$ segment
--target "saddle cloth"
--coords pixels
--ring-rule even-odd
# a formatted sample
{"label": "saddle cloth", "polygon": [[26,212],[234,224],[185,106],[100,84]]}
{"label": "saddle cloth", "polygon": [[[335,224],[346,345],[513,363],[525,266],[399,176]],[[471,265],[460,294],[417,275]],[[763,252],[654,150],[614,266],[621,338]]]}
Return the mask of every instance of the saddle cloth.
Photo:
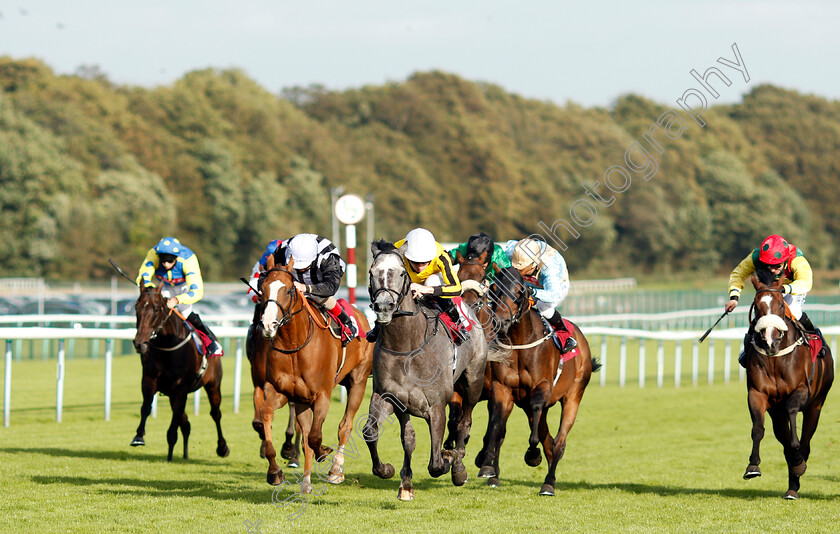
{"label": "saddle cloth", "polygon": [[[556,347],[562,352],[563,347],[567,339],[573,336],[574,326],[568,319],[563,318],[563,320],[566,331],[555,330],[552,339]],[[562,362],[565,362],[580,354],[580,348],[578,347],[563,355]],[[545,326],[550,332],[553,328],[542,315],[541,317]]]}
{"label": "saddle cloth", "polygon": [[823,346],[821,339],[818,335],[809,333],[808,338],[811,351],[811,358],[812,362],[815,362],[819,353]]}
{"label": "saddle cloth", "polygon": [[473,322],[467,314],[467,306],[461,297],[454,297],[453,300],[454,305],[458,307],[458,311],[461,319],[457,325],[448,314],[441,312],[439,316],[444,325],[448,330],[454,343],[456,340],[456,336],[460,336],[460,332],[470,332],[474,326]]}

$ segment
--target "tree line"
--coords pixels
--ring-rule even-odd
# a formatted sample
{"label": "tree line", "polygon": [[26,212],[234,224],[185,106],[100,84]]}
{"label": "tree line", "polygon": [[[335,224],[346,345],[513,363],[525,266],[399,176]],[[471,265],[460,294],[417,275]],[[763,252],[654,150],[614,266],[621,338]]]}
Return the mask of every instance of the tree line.
{"label": "tree line", "polygon": [[[109,257],[132,269],[160,237],[173,234],[198,253],[205,278],[225,281],[246,274],[268,241],[306,231],[330,235],[330,188],[342,185],[349,192],[375,196],[377,235],[396,241],[417,225],[430,229],[440,241],[461,241],[481,230],[501,240],[524,237],[561,218],[592,182],[600,179],[669,106],[632,94],[619,96],[611,106],[590,108],[526,99],[493,84],[477,83],[439,71],[416,73],[405,81],[334,92],[320,86],[288,88],[274,95],[237,69],[192,71],[169,86],[150,88],[116,85],[97,69],[86,66],[73,75],[58,75],[38,59],[0,58],[0,241],[0,276],[42,276],[67,280],[110,277]],[[838,248],[831,238],[840,228],[840,103],[768,85],[757,85],[737,104],[712,106],[705,114],[706,128],[690,127],[662,153],[650,152],[658,168],[653,178],[635,182],[612,205],[599,207],[597,216],[563,252],[575,277],[728,270],[769,233],[780,233],[804,250],[815,267],[831,267]]]}

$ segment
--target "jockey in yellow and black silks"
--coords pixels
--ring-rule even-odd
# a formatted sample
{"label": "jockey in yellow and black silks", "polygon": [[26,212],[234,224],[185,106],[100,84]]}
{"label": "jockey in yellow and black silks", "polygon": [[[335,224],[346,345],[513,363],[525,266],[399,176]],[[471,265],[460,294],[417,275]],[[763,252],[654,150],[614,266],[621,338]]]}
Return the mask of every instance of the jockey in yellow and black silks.
{"label": "jockey in yellow and black silks", "polygon": [[223,356],[223,350],[216,337],[192,309],[192,305],[200,301],[203,296],[203,282],[197,257],[191,250],[183,245],[175,237],[164,237],[153,247],[148,252],[140,268],[136,283],[142,287],[155,286],[155,279],[163,285],[161,292],[166,299],[168,308],[176,308],[196,328],[213,340],[207,351],[218,356]]}
{"label": "jockey in yellow and black silks", "polygon": [[[461,285],[453,266],[450,256],[438,242],[430,231],[422,228],[416,228],[408,233],[405,238],[396,242],[394,246],[402,251],[406,270],[411,281],[410,288],[411,295],[415,298],[420,295],[428,295],[453,321],[457,325],[463,321],[457,307],[451,299],[461,296]],[[368,340],[374,342],[378,333],[378,322],[368,334]],[[467,330],[463,330],[457,339],[460,344],[468,334]]]}

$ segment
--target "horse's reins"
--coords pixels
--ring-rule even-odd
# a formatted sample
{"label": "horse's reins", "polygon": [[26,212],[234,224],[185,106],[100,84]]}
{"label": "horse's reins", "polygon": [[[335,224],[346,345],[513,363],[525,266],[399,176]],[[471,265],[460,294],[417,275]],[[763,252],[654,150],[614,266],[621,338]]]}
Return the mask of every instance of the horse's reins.
{"label": "horse's reins", "polygon": [[[768,357],[781,357],[791,353],[799,346],[803,345],[806,341],[806,338],[801,327],[793,317],[794,324],[799,334],[796,341],[773,355],[769,354],[763,349],[756,344],[754,337],[750,341],[751,346],[759,353]],[[763,292],[775,292],[782,293],[782,290],[774,288],[763,288],[757,290],[756,294]],[[755,311],[755,302],[754,300],[747,315],[751,318],[751,321],[757,318],[753,315]],[[786,313],[789,309],[787,302],[783,300]],[[785,317],[789,314],[785,313]]]}
{"label": "horse's reins", "polygon": [[[275,299],[268,299],[262,304],[265,305],[272,301],[278,307],[282,313],[282,317],[278,322],[278,329],[287,324],[296,315],[304,311],[307,307],[306,298],[299,294],[300,292],[293,286],[294,290],[292,294],[292,301],[287,310]],[[272,342],[272,350],[286,354],[290,354],[298,352],[307,345],[311,341],[314,331],[314,320],[311,312],[307,314],[309,319],[309,324],[307,336],[304,342],[298,347],[294,349],[285,349],[277,347]],[[282,267],[277,266],[266,272],[280,271],[288,274],[294,282],[294,275],[288,270]],[[302,299],[304,303],[296,311],[292,311],[298,298]]]}

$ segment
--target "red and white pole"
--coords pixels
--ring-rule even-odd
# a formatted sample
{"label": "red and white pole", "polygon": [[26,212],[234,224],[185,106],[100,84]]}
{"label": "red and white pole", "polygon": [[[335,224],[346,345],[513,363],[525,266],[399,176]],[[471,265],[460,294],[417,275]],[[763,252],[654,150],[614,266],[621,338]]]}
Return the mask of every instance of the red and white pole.
{"label": "red and white pole", "polygon": [[347,249],[347,271],[346,269],[348,292],[348,300],[351,305],[355,305],[356,301],[355,291],[357,284],[357,270],[355,254],[356,240],[356,228],[355,224],[348,224],[346,227],[346,234],[345,241]]}

